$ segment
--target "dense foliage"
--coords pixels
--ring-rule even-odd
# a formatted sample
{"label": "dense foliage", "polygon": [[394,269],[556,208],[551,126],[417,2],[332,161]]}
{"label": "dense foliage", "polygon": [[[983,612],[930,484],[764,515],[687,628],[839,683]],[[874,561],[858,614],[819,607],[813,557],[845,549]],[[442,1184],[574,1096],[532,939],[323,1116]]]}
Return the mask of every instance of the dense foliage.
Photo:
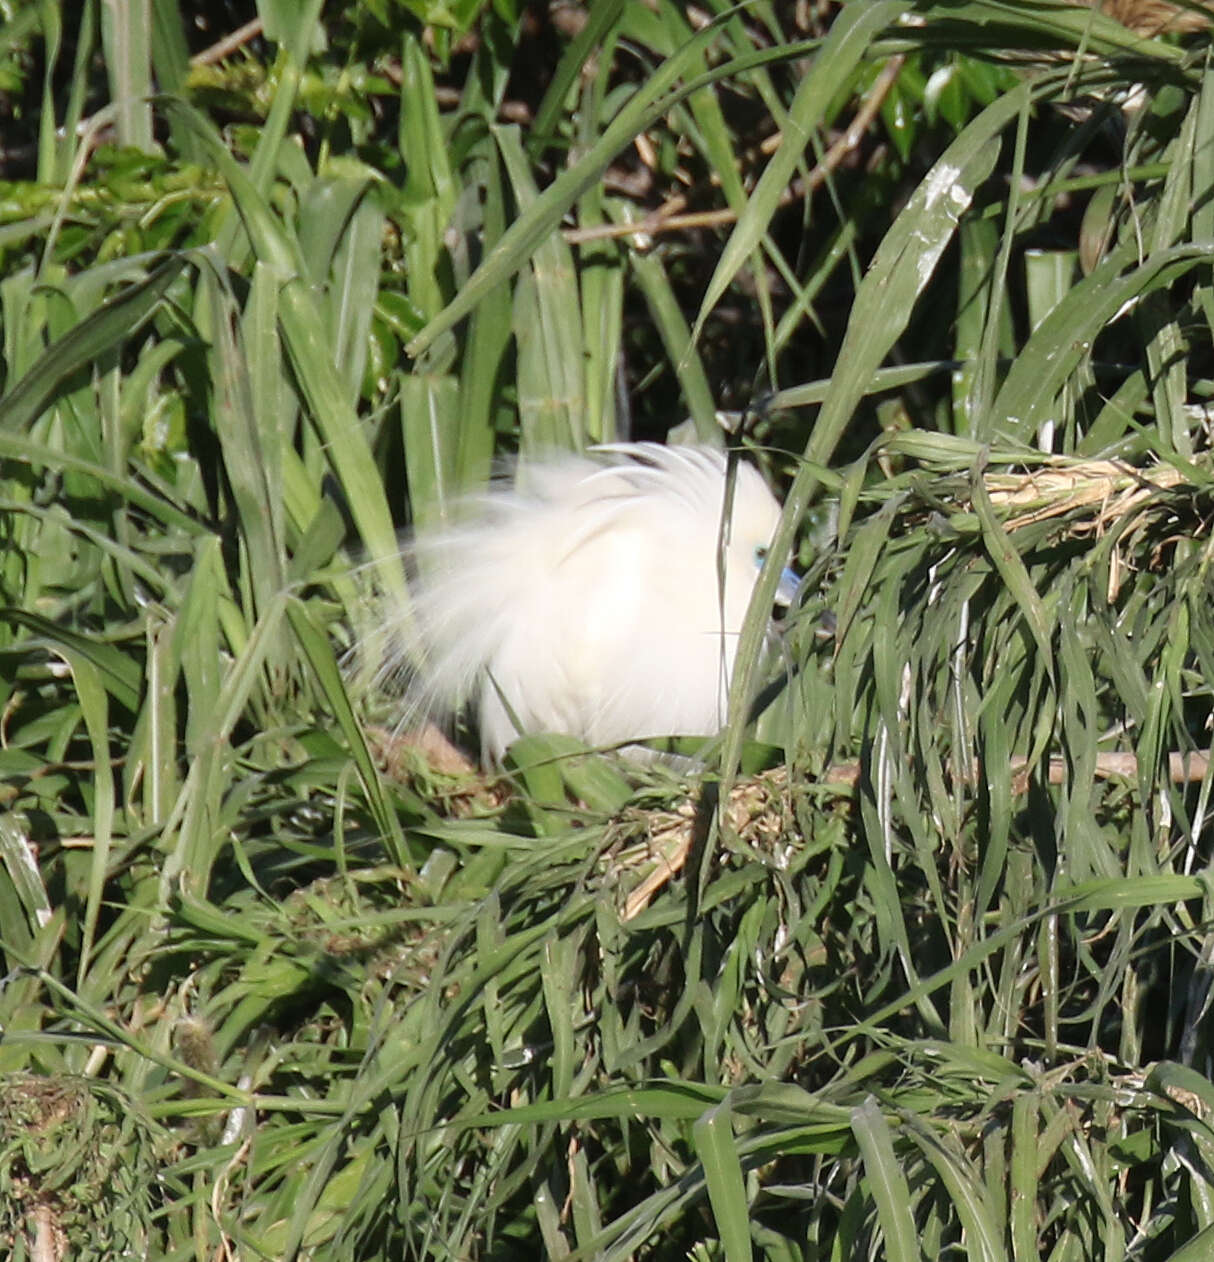
{"label": "dense foliage", "polygon": [[[257,7],[172,0],[0,1],[0,352],[0,949],[0,1250],[16,1258],[762,1258],[1200,1259],[1214,1247],[1210,768],[1214,667],[1208,395],[1214,390],[1214,79],[1203,25],[1157,34],[1158,5],[1118,6],[1135,31],[1086,6],[1043,0],[522,4],[519,0],[267,0]],[[398,740],[391,704],[342,663],[378,616],[367,587],[401,596],[397,533],[488,476],[494,456],[670,431],[742,447],[787,494],[784,535],[809,579],[780,636],[782,679],[761,676],[762,601],[751,611],[733,723],[693,777],[528,737],[500,777],[443,771]],[[770,682],[756,730],[743,704]]]}

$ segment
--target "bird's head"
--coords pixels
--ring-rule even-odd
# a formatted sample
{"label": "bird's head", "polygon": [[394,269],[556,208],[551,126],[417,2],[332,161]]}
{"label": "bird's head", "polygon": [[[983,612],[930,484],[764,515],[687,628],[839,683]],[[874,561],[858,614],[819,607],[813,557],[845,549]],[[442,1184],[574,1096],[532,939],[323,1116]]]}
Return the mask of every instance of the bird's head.
{"label": "bird's head", "polygon": [[[739,582],[748,584],[747,591],[752,590],[769,555],[772,542],[780,524],[781,508],[756,469],[742,462],[737,468],[729,530],[727,567],[731,576],[736,575]],[[783,566],[774,602],[787,607],[794,600],[800,579],[790,567]]]}

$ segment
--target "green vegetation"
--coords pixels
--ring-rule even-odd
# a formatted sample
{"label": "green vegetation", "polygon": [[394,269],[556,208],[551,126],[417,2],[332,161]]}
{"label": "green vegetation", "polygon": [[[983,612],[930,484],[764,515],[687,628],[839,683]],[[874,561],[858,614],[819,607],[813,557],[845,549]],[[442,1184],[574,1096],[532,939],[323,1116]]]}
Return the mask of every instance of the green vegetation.
{"label": "green vegetation", "polygon": [[[230,46],[213,47],[255,14],[186,0],[0,0],[0,327],[0,949],[0,1253],[19,1259],[575,1258],[1197,1262],[1214,1251],[1210,763],[1214,687],[1209,396],[1214,389],[1214,82],[1205,33],[1143,40],[1084,6],[992,0],[518,5],[511,0],[269,0]],[[786,536],[812,581],[782,638],[789,681],[753,730],[737,722],[709,752],[702,781],[530,738],[500,779],[448,775],[391,740],[392,702],[353,685],[341,659],[374,619],[365,561],[390,595],[404,586],[395,540],[509,452],[663,433],[686,416],[700,437],[719,436],[718,409],[733,413],[734,437],[787,493]],[[735,692],[756,690],[764,609],[754,608]]]}

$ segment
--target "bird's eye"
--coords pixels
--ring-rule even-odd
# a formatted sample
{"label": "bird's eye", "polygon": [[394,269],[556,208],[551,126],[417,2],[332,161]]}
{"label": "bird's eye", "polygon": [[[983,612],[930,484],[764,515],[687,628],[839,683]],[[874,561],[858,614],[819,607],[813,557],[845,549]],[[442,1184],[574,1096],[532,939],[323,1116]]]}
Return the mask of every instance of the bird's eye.
{"label": "bird's eye", "polygon": [[766,560],[768,553],[768,547],[764,545],[757,545],[754,550],[754,559],[757,567],[761,568]]}

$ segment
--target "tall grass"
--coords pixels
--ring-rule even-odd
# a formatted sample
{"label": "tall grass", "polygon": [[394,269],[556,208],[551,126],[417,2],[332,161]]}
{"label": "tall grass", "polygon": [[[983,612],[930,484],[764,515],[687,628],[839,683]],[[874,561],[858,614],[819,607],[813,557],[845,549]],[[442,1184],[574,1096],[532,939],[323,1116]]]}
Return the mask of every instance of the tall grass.
{"label": "tall grass", "polygon": [[[235,48],[207,50],[217,10],[172,0],[71,6],[49,1],[15,11],[0,33],[0,90],[13,127],[0,221],[0,593],[0,947],[0,1241],[14,1258],[749,1258],[1200,1259],[1214,1240],[1208,816],[1214,635],[1209,571],[1213,88],[1205,35],[1144,40],[1086,7],[1054,3],[653,4],[598,0],[565,26],[500,5],[263,5]],[[757,601],[735,685],[737,719],[691,781],[533,737],[499,780],[454,777],[384,747],[376,701],[350,689],[337,662],[368,620],[359,564],[400,593],[396,533],[487,478],[495,455],[688,429],[720,442],[718,411],[786,495],[785,534],[811,578],[781,637],[786,676],[754,739],[744,719],[769,602]]]}

